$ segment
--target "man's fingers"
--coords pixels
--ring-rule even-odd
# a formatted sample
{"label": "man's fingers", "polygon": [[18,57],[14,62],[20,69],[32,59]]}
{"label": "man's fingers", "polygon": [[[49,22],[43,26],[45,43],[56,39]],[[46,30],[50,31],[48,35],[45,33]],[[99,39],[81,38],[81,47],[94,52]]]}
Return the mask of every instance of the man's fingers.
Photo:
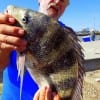
{"label": "man's fingers", "polygon": [[50,87],[45,87],[37,91],[35,95],[33,100],[61,100],[59,95],[54,92],[53,93]]}
{"label": "man's fingers", "polygon": [[14,18],[7,14],[4,14],[0,13],[0,34],[4,34],[11,35],[20,36],[24,35],[24,30],[22,28],[14,26],[11,26],[11,25],[16,23],[16,20]]}
{"label": "man's fingers", "polygon": [[43,88],[37,91],[33,99],[34,100],[45,100],[46,91],[46,87],[43,87]]}
{"label": "man's fingers", "polygon": [[26,46],[27,42],[24,40],[18,37],[5,35],[1,34],[0,35],[0,42],[4,42],[5,43],[14,45],[19,46]]}
{"label": "man's fingers", "polygon": [[16,46],[4,43],[1,43],[0,41],[0,52],[4,51],[2,52],[6,51],[9,52],[7,51],[11,51],[18,48]]}
{"label": "man's fingers", "polygon": [[52,91],[50,87],[47,87],[46,92],[45,100],[52,100]]}
{"label": "man's fingers", "polygon": [[40,92],[39,90],[38,90],[35,95],[33,99],[34,100],[39,100]]}
{"label": "man's fingers", "polygon": [[52,100],[61,100],[59,95],[55,93],[53,93],[53,94],[54,99]]}
{"label": "man's fingers", "polygon": [[7,14],[4,14],[0,13],[0,24],[12,24],[16,22],[16,20],[14,18]]}
{"label": "man's fingers", "polygon": [[0,24],[0,34],[4,34],[16,36],[23,36],[25,32],[24,31],[23,29],[19,27],[13,26],[2,24]]}
{"label": "man's fingers", "polygon": [[47,87],[43,87],[40,92],[40,96],[39,100],[45,100],[46,90]]}
{"label": "man's fingers", "polygon": [[20,47],[13,45],[0,42],[0,53],[3,52],[3,53],[6,52],[11,52],[12,50],[16,50],[20,52],[26,49],[26,46],[20,46]]}

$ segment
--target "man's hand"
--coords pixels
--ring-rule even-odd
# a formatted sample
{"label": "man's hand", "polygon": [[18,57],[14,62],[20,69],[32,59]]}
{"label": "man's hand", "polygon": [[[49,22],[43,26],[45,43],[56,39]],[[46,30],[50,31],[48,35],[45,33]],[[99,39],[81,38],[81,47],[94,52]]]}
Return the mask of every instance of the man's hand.
{"label": "man's hand", "polygon": [[4,68],[9,62],[9,56],[12,50],[16,50],[21,51],[25,49],[26,45],[26,41],[21,38],[24,34],[24,30],[19,27],[14,26],[13,24],[17,23],[16,22],[16,20],[11,16],[7,14],[4,14],[0,13],[0,70],[4,69]]}
{"label": "man's hand", "polygon": [[38,90],[35,95],[33,99],[34,100],[60,100],[60,99],[59,95],[53,92],[52,91],[50,87],[45,87],[43,88]]}

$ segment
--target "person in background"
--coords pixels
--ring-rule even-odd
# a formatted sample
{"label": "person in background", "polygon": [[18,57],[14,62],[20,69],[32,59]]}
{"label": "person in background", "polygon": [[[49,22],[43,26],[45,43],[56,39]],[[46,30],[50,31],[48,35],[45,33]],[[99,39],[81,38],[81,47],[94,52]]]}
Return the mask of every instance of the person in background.
{"label": "person in background", "polygon": [[[3,71],[3,87],[2,96],[2,100],[20,100],[20,81],[18,80],[17,79],[18,71],[17,73],[16,56],[16,51],[20,52],[26,49],[27,42],[26,41],[22,39],[22,37],[25,33],[23,29],[19,27],[14,26],[14,25],[16,22],[16,20],[11,16],[6,13],[7,14],[4,14],[0,13],[0,71]],[[60,98],[58,95],[58,94],[52,92],[52,91],[49,86],[48,88],[47,86],[42,89],[38,89],[38,87],[34,80],[33,81],[28,72],[29,71],[26,71],[24,76],[22,92],[21,97],[22,98],[21,100],[33,100],[33,96],[34,98],[34,100],[60,100]],[[65,27],[65,25],[59,21],[60,20],[59,19],[64,12],[66,8],[67,8],[69,4],[69,0],[38,0],[39,6],[39,12],[43,13],[53,18],[58,21],[61,25]],[[71,32],[72,30],[72,29],[66,26]]]}
{"label": "person in background", "polygon": [[90,35],[91,41],[95,41],[96,36],[95,31],[96,30],[92,29],[90,31]]}

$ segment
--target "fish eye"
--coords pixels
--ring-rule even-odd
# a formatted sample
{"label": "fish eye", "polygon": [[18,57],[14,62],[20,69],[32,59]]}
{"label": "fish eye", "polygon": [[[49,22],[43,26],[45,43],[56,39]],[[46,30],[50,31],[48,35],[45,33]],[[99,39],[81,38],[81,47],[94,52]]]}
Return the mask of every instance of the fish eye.
{"label": "fish eye", "polygon": [[25,24],[29,23],[27,22],[29,21],[27,16],[25,16],[22,18],[22,22]]}

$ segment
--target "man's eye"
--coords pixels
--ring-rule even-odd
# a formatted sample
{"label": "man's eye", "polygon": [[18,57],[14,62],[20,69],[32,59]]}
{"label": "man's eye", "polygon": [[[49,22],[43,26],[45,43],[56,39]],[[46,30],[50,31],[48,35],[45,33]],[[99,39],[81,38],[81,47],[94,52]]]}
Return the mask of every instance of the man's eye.
{"label": "man's eye", "polygon": [[26,24],[29,22],[28,18],[29,17],[25,16],[22,18],[22,22]]}

